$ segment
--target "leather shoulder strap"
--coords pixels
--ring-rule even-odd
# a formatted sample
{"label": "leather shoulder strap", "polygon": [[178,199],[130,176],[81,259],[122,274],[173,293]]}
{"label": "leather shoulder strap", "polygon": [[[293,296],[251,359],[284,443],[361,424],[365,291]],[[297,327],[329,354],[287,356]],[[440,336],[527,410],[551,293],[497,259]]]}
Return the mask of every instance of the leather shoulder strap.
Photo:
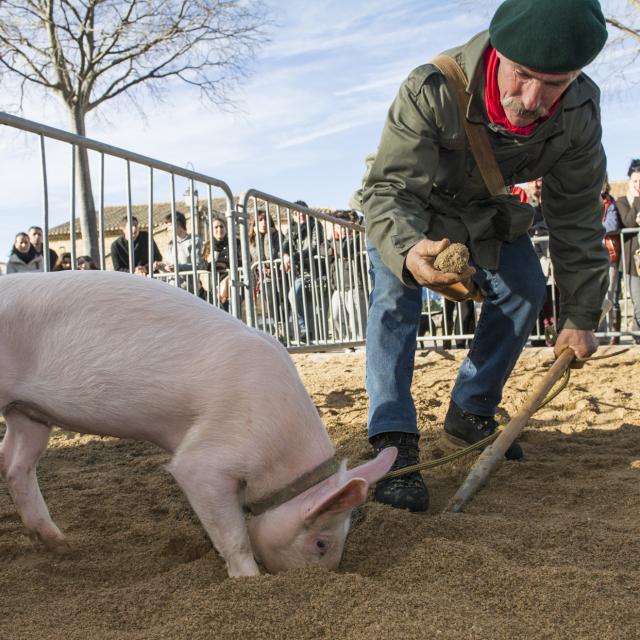
{"label": "leather shoulder strap", "polygon": [[486,131],[483,125],[469,122],[466,116],[470,98],[466,91],[467,79],[462,69],[453,58],[447,55],[441,54],[435,58],[432,62],[443,74],[453,90],[470,147],[486,186],[492,196],[503,195],[508,193],[500,170],[489,142]]}

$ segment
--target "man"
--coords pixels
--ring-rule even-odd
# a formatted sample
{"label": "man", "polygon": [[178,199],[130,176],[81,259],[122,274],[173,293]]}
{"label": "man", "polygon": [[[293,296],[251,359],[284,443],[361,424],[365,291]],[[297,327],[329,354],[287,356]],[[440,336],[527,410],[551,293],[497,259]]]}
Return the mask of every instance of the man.
{"label": "man", "polygon": [[[316,337],[312,295],[308,290],[306,301],[304,297],[306,288],[315,281],[321,283],[322,270],[324,265],[323,258],[318,262],[318,255],[322,255],[324,238],[323,227],[315,217],[307,217],[306,212],[295,210],[296,219],[292,224],[292,228],[282,246],[282,261],[284,270],[288,273],[293,267],[294,273],[294,285],[288,294],[293,316],[293,308],[297,313],[297,320],[301,342],[312,340]],[[293,203],[306,209],[309,205],[301,199]],[[310,325],[308,333],[305,321],[305,305],[307,315]],[[316,288],[317,294],[321,295],[320,290]],[[319,300],[316,304],[320,306]]]}
{"label": "man", "polygon": [[[495,414],[506,381],[530,334],[545,296],[545,280],[527,232],[533,209],[512,195],[490,196],[467,144],[453,89],[436,66],[427,64],[415,69],[404,83],[389,112],[379,148],[364,184],[363,199],[373,280],[367,336],[366,386],[369,397],[369,438],[375,450],[394,445],[400,450],[395,469],[418,462],[418,436],[416,412],[410,391],[421,302],[422,285],[438,292],[453,284],[473,280],[486,296],[471,348],[458,373],[444,425],[447,440],[460,446],[476,442],[496,430]],[[605,172],[605,158],[601,143],[598,88],[579,70],[593,60],[607,41],[605,21],[597,0],[506,0],[497,10],[488,29],[462,47],[448,51],[466,73],[470,98],[467,119],[484,127],[505,184],[517,184],[543,176],[543,195],[556,278],[561,292],[561,330],[555,347],[556,355],[569,346],[580,361],[590,356],[598,346],[593,331],[597,326],[607,279],[607,257],[602,242],[600,190]],[[428,506],[428,492],[420,473],[378,482],[374,498],[395,507],[424,512]],[[473,265],[461,274],[441,273],[433,268],[434,257],[453,241],[468,245]],[[521,446],[515,442],[506,454],[509,459],[522,458]]]}
{"label": "man", "polygon": [[[204,262],[202,258],[202,242],[200,237],[196,235],[192,241],[192,235],[187,232],[185,215],[178,210],[175,215],[176,241],[176,249],[174,253],[173,242],[173,230],[172,215],[168,214],[165,219],[170,240],[167,247],[167,257],[164,264],[164,269],[169,272],[176,272],[175,259],[177,255],[178,272],[190,271],[189,276],[179,276],[178,282],[180,287],[193,293],[202,289],[198,276],[193,274],[193,265],[195,259],[196,269],[205,269]],[[193,284],[197,280],[197,290]]]}
{"label": "man", "polygon": [[[43,237],[43,231],[41,227],[37,226],[31,226],[28,230],[29,239],[31,243],[38,255],[42,256],[44,248]],[[49,248],[49,270],[52,271],[56,264],[58,257],[57,253],[53,249]]]}
{"label": "man", "polygon": [[[134,269],[133,273],[146,276],[149,272],[149,256],[148,245],[149,241],[148,232],[139,230],[139,224],[137,218],[133,215],[131,225],[131,234],[134,252],[133,257],[133,265]],[[122,235],[113,242],[111,246],[111,258],[114,270],[128,272],[130,271],[129,262],[129,247],[128,234],[129,228],[128,217],[124,216],[121,221]],[[162,256],[154,240],[153,245],[153,262],[152,267],[153,271],[157,271],[159,264],[162,259]]]}

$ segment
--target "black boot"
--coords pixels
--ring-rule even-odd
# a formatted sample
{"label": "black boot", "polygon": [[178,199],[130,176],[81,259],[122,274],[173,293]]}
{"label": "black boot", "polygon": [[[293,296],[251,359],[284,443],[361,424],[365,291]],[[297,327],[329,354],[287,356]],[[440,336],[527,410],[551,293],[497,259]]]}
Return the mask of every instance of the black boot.
{"label": "black boot", "polygon": [[[399,477],[379,481],[376,485],[374,492],[374,499],[379,502],[410,511],[419,512],[427,511],[429,503],[428,491],[420,472],[416,471]],[[395,432],[388,432],[373,436],[370,441],[377,455],[384,448],[395,446],[398,450],[398,454],[391,471],[419,463],[418,434]]]}
{"label": "black boot", "polygon": [[[449,408],[445,418],[444,429],[450,440],[461,446],[468,444],[474,444],[494,433],[498,425],[493,417],[480,416],[466,412],[461,409],[451,399]],[[509,448],[505,453],[505,458],[509,460],[518,460],[523,458],[523,451],[519,443],[513,442]]]}

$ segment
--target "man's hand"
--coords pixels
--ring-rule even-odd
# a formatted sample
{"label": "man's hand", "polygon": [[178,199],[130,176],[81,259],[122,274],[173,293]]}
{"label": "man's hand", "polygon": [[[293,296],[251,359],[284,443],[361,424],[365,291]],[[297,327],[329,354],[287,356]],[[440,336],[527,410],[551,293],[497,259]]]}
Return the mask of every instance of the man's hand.
{"label": "man's hand", "polygon": [[446,238],[440,241],[432,241],[426,238],[420,241],[410,249],[406,256],[404,265],[419,285],[424,286],[438,293],[442,293],[447,286],[461,282],[468,283],[476,269],[469,265],[461,274],[451,273],[444,273],[435,269],[433,265],[435,257],[450,245],[450,241]]}
{"label": "man's hand", "polygon": [[282,261],[283,267],[285,272],[289,272],[291,267],[291,259],[289,255],[290,254],[284,253],[282,257]]}
{"label": "man's hand", "polygon": [[579,368],[589,356],[593,355],[598,347],[598,342],[593,331],[589,330],[570,329],[566,328],[561,330],[554,346],[554,353],[557,358],[566,347],[572,348],[576,355],[576,363]]}

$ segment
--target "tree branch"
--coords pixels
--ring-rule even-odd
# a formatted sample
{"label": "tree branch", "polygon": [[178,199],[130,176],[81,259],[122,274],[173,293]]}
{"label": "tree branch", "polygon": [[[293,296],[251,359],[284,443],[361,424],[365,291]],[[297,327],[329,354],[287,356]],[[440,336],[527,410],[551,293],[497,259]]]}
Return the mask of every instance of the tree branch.
{"label": "tree branch", "polygon": [[635,29],[622,23],[618,20],[614,18],[610,17],[606,17],[605,19],[607,23],[611,25],[624,33],[629,36],[637,40],[640,40],[640,29]]}

